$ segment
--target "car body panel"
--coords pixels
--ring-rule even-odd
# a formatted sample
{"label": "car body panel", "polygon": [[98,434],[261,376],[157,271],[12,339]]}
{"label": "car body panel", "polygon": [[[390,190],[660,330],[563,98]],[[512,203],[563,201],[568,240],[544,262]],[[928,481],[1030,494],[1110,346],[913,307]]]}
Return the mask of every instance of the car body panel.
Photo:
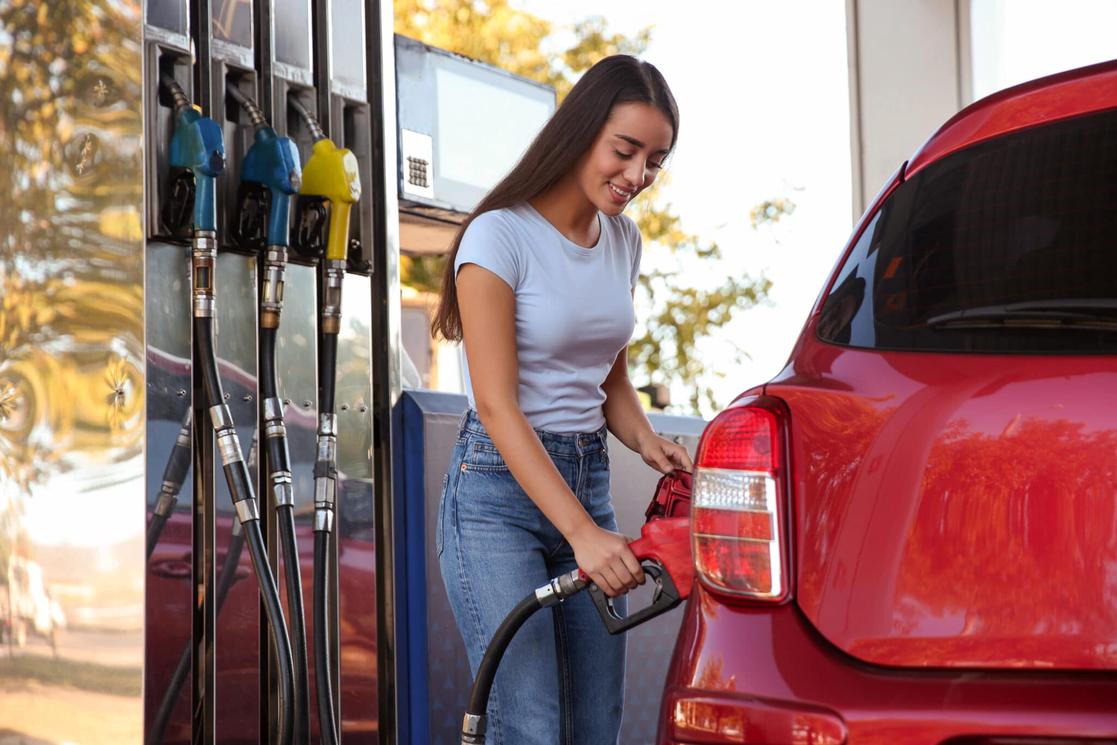
{"label": "car body panel", "polygon": [[1032,81],[997,92],[965,108],[945,123],[911,158],[907,170],[908,176],[913,175],[935,161],[975,143],[1025,128],[1117,106],[1117,59]]}
{"label": "car body panel", "polygon": [[[1117,678],[1110,674],[1024,671],[901,671],[868,665],[848,657],[821,638],[793,603],[773,608],[727,602],[698,585],[689,600],[665,690],[658,745],[747,742],[754,745],[796,742],[841,745],[830,737],[835,720],[844,726],[847,742],[859,745],[932,745],[958,737],[1074,738],[1055,742],[1077,745],[1085,738],[1112,738],[1117,729]],[[676,711],[676,702],[696,697],[723,702],[723,716],[737,707],[738,715],[730,715],[704,733],[686,725],[686,713]],[[783,738],[764,737],[770,717],[758,721],[747,716],[756,710],[797,712],[798,729]]]}
{"label": "car body panel", "polygon": [[1117,467],[1117,358],[1106,356],[1052,356],[956,355],[873,351],[836,347],[810,338],[794,361],[765,391],[787,402],[791,413],[792,483],[798,605],[826,638],[853,656],[882,665],[933,667],[1012,667],[1098,669],[1117,668],[1117,523],[1113,496]]}

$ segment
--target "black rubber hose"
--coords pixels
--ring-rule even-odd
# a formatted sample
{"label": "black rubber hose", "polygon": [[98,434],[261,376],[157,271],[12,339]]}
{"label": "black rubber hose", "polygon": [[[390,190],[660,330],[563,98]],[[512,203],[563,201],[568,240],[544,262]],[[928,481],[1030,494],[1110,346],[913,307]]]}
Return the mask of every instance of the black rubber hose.
{"label": "black rubber hose", "polygon": [[332,684],[332,669],[330,661],[328,636],[329,616],[327,586],[329,571],[330,532],[316,530],[314,538],[314,566],[315,570],[313,596],[315,674],[320,738],[322,745],[338,745],[339,740],[334,706]]}
{"label": "black rubber hose", "polygon": [[[291,726],[294,716],[294,675],[291,647],[277,586],[267,559],[258,519],[250,519],[242,523],[267,619],[272,632],[272,647],[278,671],[278,705],[277,742],[281,745],[290,745],[293,732]],[[211,317],[196,317],[194,323],[204,387],[210,407],[224,404],[224,396],[219,378],[213,344]],[[235,504],[248,500],[255,502],[255,492],[243,459],[223,465],[230,493]]]}
{"label": "black rubber hose", "polygon": [[[466,711],[466,715],[485,716],[492,687],[498,667],[509,644],[525,621],[543,606],[536,594],[532,593],[519,602],[505,618],[493,636],[480,664],[471,693],[468,707]],[[463,733],[461,742],[464,744],[479,745],[485,741],[484,734],[474,735]]]}
{"label": "black rubber hose", "polygon": [[[276,511],[280,542],[283,554],[288,606],[287,616],[290,628],[294,671],[294,711],[293,734],[295,745],[306,745],[309,741],[309,678],[303,589],[300,572],[301,566],[297,544],[293,505],[278,505]],[[277,330],[273,328],[260,328],[260,399],[264,401],[272,398],[279,399],[276,372],[276,344]],[[265,436],[269,484],[273,472],[290,472],[290,456],[286,438],[282,436]]]}
{"label": "black rubber hose", "polygon": [[338,334],[323,333],[319,341],[319,413],[330,414],[335,413],[335,383]]}
{"label": "black rubber hose", "polygon": [[294,735],[296,745],[306,745],[309,741],[309,675],[306,645],[306,633],[303,590],[300,575],[293,507],[283,507],[277,514],[286,570],[286,584],[288,600],[294,665],[295,701]]}
{"label": "black rubber hose", "polygon": [[157,544],[169,515],[154,513],[147,529],[146,558],[150,559]]}
{"label": "black rubber hose", "polygon": [[[189,639],[184,646],[177,665],[172,675],[165,693],[156,712],[146,741],[147,745],[162,745],[166,729],[190,670],[192,643]],[[218,581],[215,602],[217,615],[219,615],[233,583],[245,542],[243,531],[238,529],[239,522],[234,527]]]}
{"label": "black rubber hose", "polygon": [[[177,436],[163,473],[159,500],[147,529],[146,544],[146,556],[149,560],[161,535],[162,531],[174,508],[180,490],[191,465],[192,452],[189,444],[192,426],[190,413],[188,411]],[[163,497],[169,497],[169,503],[163,504]]]}

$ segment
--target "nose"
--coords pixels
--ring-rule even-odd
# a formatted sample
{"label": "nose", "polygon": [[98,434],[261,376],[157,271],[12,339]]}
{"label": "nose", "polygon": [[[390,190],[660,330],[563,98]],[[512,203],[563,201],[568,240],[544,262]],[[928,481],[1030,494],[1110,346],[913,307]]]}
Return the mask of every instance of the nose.
{"label": "nose", "polygon": [[635,157],[628,165],[624,171],[623,174],[629,188],[634,189],[639,189],[644,187],[646,183],[648,174],[648,170],[646,161],[639,157]]}

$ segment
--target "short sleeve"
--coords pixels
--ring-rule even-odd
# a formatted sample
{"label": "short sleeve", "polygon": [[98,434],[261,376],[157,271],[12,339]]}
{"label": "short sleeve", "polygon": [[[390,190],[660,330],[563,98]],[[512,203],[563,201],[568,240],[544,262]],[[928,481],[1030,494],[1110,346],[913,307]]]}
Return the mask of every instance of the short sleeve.
{"label": "short sleeve", "polygon": [[632,265],[630,273],[630,287],[635,290],[639,278],[642,255],[642,237],[639,229],[635,222],[629,219],[629,240],[631,247]]}
{"label": "short sleeve", "polygon": [[522,263],[520,249],[521,241],[517,241],[513,230],[501,216],[494,212],[486,212],[478,216],[472,221],[463,234],[454,262],[454,274],[455,278],[463,265],[471,262],[496,274],[514,290],[518,288],[522,278]]}

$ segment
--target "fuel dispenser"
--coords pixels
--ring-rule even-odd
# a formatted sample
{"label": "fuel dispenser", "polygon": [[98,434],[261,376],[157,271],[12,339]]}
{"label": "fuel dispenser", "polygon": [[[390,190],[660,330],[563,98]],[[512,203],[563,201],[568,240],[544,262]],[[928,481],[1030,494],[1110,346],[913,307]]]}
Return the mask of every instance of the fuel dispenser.
{"label": "fuel dispenser", "polygon": [[[392,4],[378,0],[147,0],[142,3],[81,3],[20,44],[65,39],[8,63],[33,67],[34,82],[0,109],[1,126],[22,144],[0,186],[13,196],[0,221],[11,240],[0,249],[0,329],[0,559],[38,566],[58,595],[56,644],[43,664],[0,665],[0,683],[42,668],[32,707],[11,703],[24,689],[7,686],[0,728],[21,740],[214,745],[427,742],[419,723],[451,709],[421,682],[427,660],[412,642],[444,624],[446,614],[419,601],[439,587],[421,576],[422,554],[434,544],[413,530],[430,511],[394,492],[394,482],[439,457],[406,462],[394,446],[400,399],[399,250],[435,250],[552,111],[553,91],[482,65],[392,36]],[[62,141],[27,165],[44,123]],[[64,737],[47,731],[55,724],[89,728]],[[34,638],[8,656],[38,653]]]}

